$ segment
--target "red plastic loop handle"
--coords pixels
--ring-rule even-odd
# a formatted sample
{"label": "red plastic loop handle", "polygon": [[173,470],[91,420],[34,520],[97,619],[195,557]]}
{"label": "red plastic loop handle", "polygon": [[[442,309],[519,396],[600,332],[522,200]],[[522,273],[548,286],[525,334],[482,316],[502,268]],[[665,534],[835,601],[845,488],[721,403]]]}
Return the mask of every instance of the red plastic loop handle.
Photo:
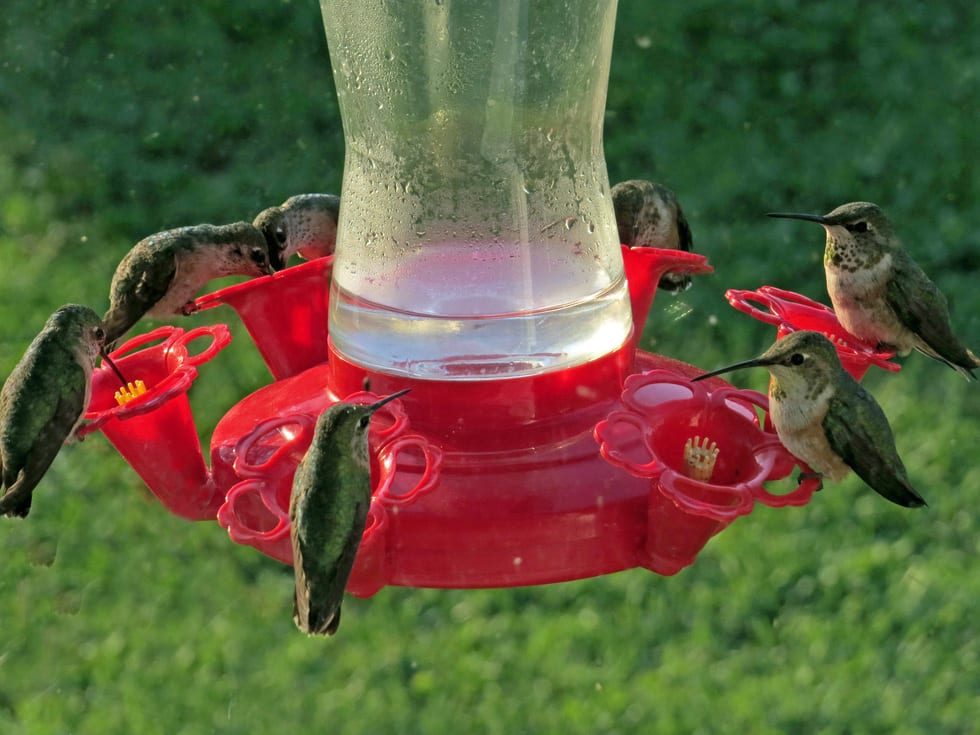
{"label": "red plastic loop handle", "polygon": [[384,503],[375,496],[370,504],[366,523],[361,542],[362,546],[366,545],[371,537],[384,533],[389,525],[388,514]]}
{"label": "red plastic loop handle", "polygon": [[[277,416],[260,422],[238,442],[235,451],[236,458],[233,464],[234,471],[241,477],[264,477],[279,465],[284,472],[294,471],[295,463],[285,462],[284,458],[294,453],[298,447],[310,446],[316,421],[316,417],[305,414],[293,414],[286,416]],[[247,458],[254,444],[285,427],[298,424],[297,434],[276,448],[268,459],[263,462],[253,464]]]}
{"label": "red plastic loop handle", "polygon": [[[774,301],[767,294],[751,291],[730,289],[725,293],[726,298],[733,307],[742,312],[748,314],[758,320],[776,326],[783,323],[782,315],[778,314]],[[761,304],[768,308],[768,312],[762,311],[755,307],[754,303]]]}
{"label": "red plastic loop handle", "polygon": [[[199,365],[210,360],[221,350],[230,344],[231,336],[229,328],[223,324],[201,326],[179,335],[174,339],[174,345],[180,345],[187,353],[183,363],[194,366]],[[190,343],[203,337],[211,337],[212,341],[205,349],[195,355],[187,348]]]}
{"label": "red plastic loop handle", "polygon": [[[248,479],[234,485],[227,494],[225,503],[218,509],[218,522],[227,529],[232,540],[240,544],[263,545],[276,540],[289,533],[289,522],[288,513],[283,511],[276,502],[274,487],[259,479]],[[277,521],[272,528],[266,531],[261,531],[250,527],[242,521],[235,508],[237,504],[247,497],[258,497],[262,507]]]}
{"label": "red plastic loop handle", "polygon": [[[808,503],[813,495],[820,487],[820,480],[816,478],[807,478],[801,482],[790,492],[781,494],[771,493],[761,484],[752,488],[755,499],[770,507],[802,506]],[[781,458],[783,453],[789,454],[782,446],[772,448],[773,458],[773,464]],[[796,460],[799,467],[800,462]]]}
{"label": "red plastic loop handle", "polygon": [[822,311],[832,312],[832,309],[826,305],[796,292],[786,290],[771,286],[766,285],[759,287],[758,292],[777,299],[774,303],[777,313],[784,315],[785,306],[781,302],[788,302],[792,304],[797,304]]}
{"label": "red plastic loop handle", "polygon": [[[646,422],[644,417],[631,410],[614,410],[605,419],[596,425],[595,434],[600,443],[600,455],[608,462],[625,470],[636,477],[647,478],[658,478],[665,468],[649,443],[646,430]],[[641,463],[631,461],[624,450],[617,449],[610,440],[612,434],[619,434],[618,426],[626,425],[635,435],[635,441],[641,445],[649,461]]]}
{"label": "red plastic loop handle", "polygon": [[[750,481],[739,483],[735,485],[716,485],[709,482],[700,481],[672,471],[665,471],[659,479],[659,491],[669,498],[679,507],[693,514],[725,522],[729,522],[742,515],[746,515],[751,512],[754,506],[754,500]],[[692,491],[702,490],[715,494],[721,494],[734,502],[728,503],[707,501],[694,497]]]}
{"label": "red plastic loop handle", "polygon": [[[420,435],[411,434],[398,437],[384,445],[378,452],[378,462],[380,470],[380,480],[374,497],[385,506],[406,505],[413,503],[421,496],[433,490],[439,484],[443,455],[441,449]],[[398,454],[408,449],[419,449],[425,460],[424,468],[418,481],[406,492],[393,493],[391,489],[398,472]]]}
{"label": "red plastic loop handle", "polygon": [[118,348],[109,353],[109,357],[114,360],[122,357],[138,348],[142,348],[151,343],[159,341],[166,346],[184,331],[180,328],[169,325],[164,325],[144,334],[138,335],[128,340]]}

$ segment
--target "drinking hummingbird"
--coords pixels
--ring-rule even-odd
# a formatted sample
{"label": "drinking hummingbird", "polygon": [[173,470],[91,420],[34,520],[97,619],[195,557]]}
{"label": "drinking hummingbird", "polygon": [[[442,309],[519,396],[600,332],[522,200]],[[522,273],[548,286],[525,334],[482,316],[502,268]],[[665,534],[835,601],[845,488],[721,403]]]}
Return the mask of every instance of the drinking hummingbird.
{"label": "drinking hummingbird", "polygon": [[342,600],[366,524],[371,498],[368,434],[371,417],[382,406],[408,392],[404,389],[370,405],[341,402],[331,406],[319,416],[310,448],[299,465],[294,476],[289,508],[295,577],[294,620],[298,628],[308,634],[333,635],[339,627]]}
{"label": "drinking hummingbird", "polygon": [[67,439],[71,438],[82,419],[89,402],[93,368],[98,355],[103,352],[106,338],[103,322],[93,310],[82,305],[70,304],[59,308],[48,320],[6,380],[0,392],[0,485],[4,493],[0,496],[0,515],[25,518],[30,511],[33,491]]}
{"label": "drinking hummingbird", "polygon": [[104,317],[107,344],[113,344],[144,316],[161,319],[172,315],[192,313],[194,295],[210,280],[229,275],[261,276],[272,273],[267,245],[261,232],[250,223],[240,222],[226,225],[204,224],[167,230],[150,236],[137,243],[120,262],[111,281],[110,292],[110,306]]}
{"label": "drinking hummingbird", "polygon": [[825,215],[789,213],[768,213],[770,217],[801,219],[820,223],[826,231],[824,262],[828,292],[841,325],[854,336],[885,349],[893,350],[904,356],[914,349],[953,368],[968,379],[976,379],[971,370],[980,366],[980,360],[953,334],[946,298],[902,247],[889,220],[877,205],[867,202],[852,202],[840,206]]}
{"label": "drinking hummingbird", "polygon": [[254,226],[263,232],[267,242],[273,266],[278,270],[284,268],[290,257],[296,252],[307,261],[333,254],[335,248],[340,204],[339,196],[327,194],[301,194],[290,197],[281,205],[263,210],[253,221]]}
{"label": "drinking hummingbird", "polygon": [[[621,243],[631,247],[649,247],[690,251],[693,247],[693,236],[675,193],[663,185],[645,180],[629,180],[616,185],[610,190]],[[690,275],[667,273],[662,274],[657,288],[676,294],[690,288],[692,281]]]}
{"label": "drinking hummingbird", "polygon": [[816,475],[835,481],[841,481],[851,469],[875,491],[892,502],[907,507],[921,507],[926,503],[912,486],[896,449],[892,431],[882,410],[875,400],[842,366],[835,347],[823,334],[811,331],[796,331],[779,340],[758,358],[734,364],[696,377],[695,381],[745,367],[763,366],[771,373],[769,413],[779,438],[788,451],[809,465]]}

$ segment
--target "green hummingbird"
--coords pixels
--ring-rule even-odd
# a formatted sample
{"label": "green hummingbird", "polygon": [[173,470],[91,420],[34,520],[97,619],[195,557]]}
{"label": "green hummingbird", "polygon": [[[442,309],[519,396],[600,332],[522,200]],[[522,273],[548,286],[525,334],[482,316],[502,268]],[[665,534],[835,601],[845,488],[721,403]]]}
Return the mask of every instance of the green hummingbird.
{"label": "green hummingbird", "polygon": [[70,304],[59,308],[48,320],[6,380],[0,392],[0,486],[4,490],[0,500],[0,515],[25,518],[30,511],[33,492],[66,440],[70,439],[81,422],[89,402],[92,374],[97,357],[103,352],[106,336],[103,322],[93,310],[82,305]]}
{"label": "green hummingbird", "polygon": [[763,366],[772,374],[769,389],[769,414],[780,440],[789,452],[809,465],[816,475],[835,481],[841,481],[851,469],[875,491],[892,502],[905,507],[918,507],[927,504],[913,487],[896,449],[893,433],[881,408],[871,395],[842,367],[836,348],[823,334],[811,331],[796,331],[779,340],[758,358],[734,364],[696,377],[695,381],[745,367]]}
{"label": "green hummingbird", "polygon": [[824,262],[827,289],[840,324],[854,336],[883,348],[895,351],[904,356],[914,349],[953,368],[968,379],[976,379],[971,370],[980,366],[980,360],[957,338],[952,329],[946,297],[902,247],[888,218],[877,205],[867,202],[852,202],[840,206],[825,215],[790,213],[768,213],[770,217],[798,219],[817,222],[826,230]]}
{"label": "green hummingbird", "polygon": [[[649,247],[689,251],[693,250],[693,239],[691,230],[676,195],[668,187],[646,180],[629,180],[617,184],[610,190],[621,243],[630,247]],[[662,274],[657,287],[675,294],[688,289],[692,283],[691,275],[667,273]]]}
{"label": "green hummingbird", "polygon": [[267,242],[273,265],[277,270],[284,268],[290,257],[296,252],[307,261],[333,254],[335,248],[340,204],[340,198],[334,195],[313,193],[292,196],[281,205],[264,209],[253,221],[254,226],[263,232]]}
{"label": "green hummingbird", "polygon": [[259,276],[272,273],[268,248],[263,234],[249,222],[240,222],[226,225],[204,224],[167,230],[150,236],[137,243],[120,262],[111,281],[110,292],[110,307],[104,316],[107,344],[113,344],[144,316],[161,319],[174,315],[192,313],[194,295],[212,279],[232,275]]}
{"label": "green hummingbird", "polygon": [[368,406],[342,402],[332,405],[319,416],[310,448],[298,466],[294,476],[289,508],[295,577],[294,620],[298,628],[307,634],[333,635],[339,627],[342,599],[365,528],[371,500],[368,434],[371,417],[379,408],[408,392],[407,388]]}

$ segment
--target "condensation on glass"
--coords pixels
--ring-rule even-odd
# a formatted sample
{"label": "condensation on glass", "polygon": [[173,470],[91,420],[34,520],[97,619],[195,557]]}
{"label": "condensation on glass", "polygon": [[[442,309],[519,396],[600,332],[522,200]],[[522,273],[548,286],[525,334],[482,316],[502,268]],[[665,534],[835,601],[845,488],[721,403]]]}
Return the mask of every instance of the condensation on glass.
{"label": "condensation on glass", "polygon": [[321,0],[346,142],[342,203],[330,306],[330,337],[340,354],[370,369],[436,379],[479,379],[526,375],[585,363],[619,348],[631,333],[631,316],[602,145],[602,130],[616,3],[602,0]]}

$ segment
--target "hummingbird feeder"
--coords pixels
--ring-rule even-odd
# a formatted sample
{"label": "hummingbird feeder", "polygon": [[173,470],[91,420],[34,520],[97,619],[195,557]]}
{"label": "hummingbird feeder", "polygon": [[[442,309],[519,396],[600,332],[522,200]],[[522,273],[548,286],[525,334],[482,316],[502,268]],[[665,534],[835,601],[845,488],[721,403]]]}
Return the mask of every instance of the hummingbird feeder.
{"label": "hummingbird feeder", "polygon": [[[689,252],[620,246],[601,141],[616,3],[603,0],[358,3],[321,0],[344,131],[346,154],[336,254],[200,297],[199,310],[228,305],[240,316],[274,379],[230,408],[213,432],[206,464],[186,394],[197,374],[231,339],[225,324],[189,331],[166,327],[131,340],[112,354],[125,374],[144,380],[147,392],[119,405],[113,397],[119,383],[105,365],[96,370],[88,419],[107,436],[169,511],[189,519],[217,519],[233,539],[290,564],[288,508],[292,476],[310,443],[318,413],[340,400],[370,402],[409,387],[408,395],[378,410],[370,430],[373,503],[348,590],[367,597],[386,585],[471,588],[528,585],[583,578],[640,566],[668,576],[691,564],[708,539],[760,502],[773,506],[806,504],[817,485],[812,479],[779,496],[763,484],[789,476],[796,463],[765,420],[766,396],[734,388],[720,378],[691,384],[700,369],[636,347],[663,272],[710,273],[705,257]],[[773,310],[764,320],[788,324],[811,306],[782,291],[762,290],[732,303],[763,302]],[[832,315],[821,315],[818,328],[843,336]],[[876,352],[856,351],[857,362],[883,364]],[[196,354],[191,344],[207,339],[211,344]]]}

